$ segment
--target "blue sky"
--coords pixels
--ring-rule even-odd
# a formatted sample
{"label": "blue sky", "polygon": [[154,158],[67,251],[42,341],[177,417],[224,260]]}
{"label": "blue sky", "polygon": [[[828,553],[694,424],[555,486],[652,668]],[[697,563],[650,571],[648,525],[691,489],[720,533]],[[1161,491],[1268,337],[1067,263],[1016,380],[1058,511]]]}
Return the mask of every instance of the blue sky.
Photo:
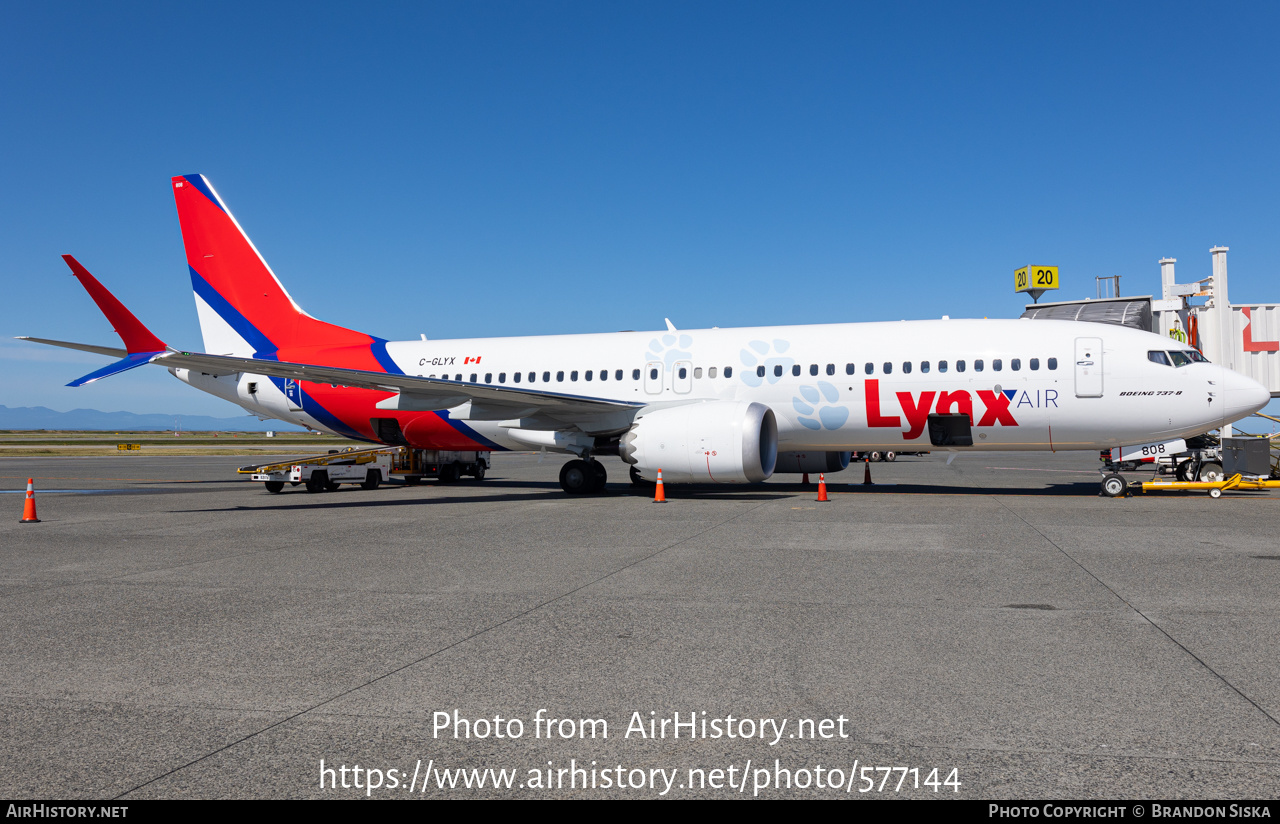
{"label": "blue sky", "polygon": [[160,369],[140,370],[74,391],[62,385],[104,361],[6,340],[21,334],[112,344],[114,335],[57,256],[72,252],[166,341],[188,347],[200,341],[168,178],[186,172],[207,175],[295,298],[317,317],[390,338],[458,337],[661,328],[664,316],[685,327],[1020,314],[1024,300],[1012,292],[1012,271],[1025,263],[1060,265],[1064,299],[1093,295],[1095,276],[1120,274],[1126,294],[1158,291],[1158,258],[1177,257],[1181,281],[1208,275],[1210,246],[1228,244],[1233,301],[1280,301],[1277,278],[1280,78],[1274,40],[1280,9],[1276,4],[609,3],[499,2],[380,4],[101,4],[10,4],[0,27],[0,285],[0,404],[232,416],[238,408],[180,385]]}

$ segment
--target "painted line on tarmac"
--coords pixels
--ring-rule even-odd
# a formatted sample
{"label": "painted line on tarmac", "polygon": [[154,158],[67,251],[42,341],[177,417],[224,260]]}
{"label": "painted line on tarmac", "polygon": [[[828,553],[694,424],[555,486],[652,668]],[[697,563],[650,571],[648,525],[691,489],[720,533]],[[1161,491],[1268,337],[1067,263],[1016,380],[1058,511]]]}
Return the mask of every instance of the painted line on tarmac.
{"label": "painted line on tarmac", "polygon": [[1061,472],[1076,474],[1085,474],[1094,475],[1099,474],[1095,471],[1091,470],[1070,470],[1056,469],[1036,468],[1004,467],[988,466],[984,469],[1011,471]]}

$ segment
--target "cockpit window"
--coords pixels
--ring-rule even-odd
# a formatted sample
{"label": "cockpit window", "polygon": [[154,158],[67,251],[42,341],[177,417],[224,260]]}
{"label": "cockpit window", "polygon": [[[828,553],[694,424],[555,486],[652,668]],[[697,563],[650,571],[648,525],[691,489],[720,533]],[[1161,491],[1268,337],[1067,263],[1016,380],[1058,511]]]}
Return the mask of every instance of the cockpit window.
{"label": "cockpit window", "polygon": [[1176,367],[1181,367],[1190,363],[1191,359],[1183,352],[1174,350],[1169,352],[1169,356]]}
{"label": "cockpit window", "polygon": [[1182,350],[1185,355],[1193,362],[1206,363],[1211,362],[1200,352],[1191,348],[1191,350]]}
{"label": "cockpit window", "polygon": [[1171,365],[1168,357],[1164,351],[1153,350],[1148,352],[1148,358],[1151,362],[1169,366]]}

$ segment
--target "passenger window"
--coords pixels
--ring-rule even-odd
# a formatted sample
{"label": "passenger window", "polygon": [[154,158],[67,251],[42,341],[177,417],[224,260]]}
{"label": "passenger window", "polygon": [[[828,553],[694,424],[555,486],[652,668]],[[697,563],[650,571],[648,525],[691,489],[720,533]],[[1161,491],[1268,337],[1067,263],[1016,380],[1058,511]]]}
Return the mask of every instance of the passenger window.
{"label": "passenger window", "polygon": [[[679,379],[685,379],[688,375],[688,371],[686,367],[680,367],[678,374]],[[588,371],[588,376],[590,374]]]}
{"label": "passenger window", "polygon": [[981,359],[976,359],[974,362],[974,372],[982,372],[984,369],[984,361]]}
{"label": "passenger window", "polygon": [[993,371],[1002,371],[1002,359],[993,359],[992,365]]}
{"label": "passenger window", "polygon": [[535,382],[536,376],[536,372],[529,372],[528,375],[528,381],[531,383]]}
{"label": "passenger window", "polygon": [[710,367],[708,370],[708,377],[714,380],[717,376],[717,367]]}
{"label": "passenger window", "polygon": [[922,361],[920,367],[922,373],[928,373],[930,370],[930,362],[926,361]]}
{"label": "passenger window", "polygon": [[477,381],[477,377],[478,377],[477,373],[472,373],[470,376],[470,382],[472,383],[476,383]]}
{"label": "passenger window", "polygon": [[904,374],[910,374],[912,370],[912,365],[910,361],[904,362],[902,366],[902,370]]}
{"label": "passenger window", "polygon": [[487,383],[492,383],[492,373],[486,373],[485,375],[484,382]]}
{"label": "passenger window", "polygon": [[810,376],[817,376],[819,373],[819,366],[816,364],[811,364],[810,369]]}
{"label": "passenger window", "polygon": [[513,373],[513,383],[521,383],[521,373],[517,373]]}
{"label": "passenger window", "polygon": [[938,370],[940,373],[944,373],[948,371],[948,362],[944,360],[945,361],[939,361],[938,366]]}
{"label": "passenger window", "polygon": [[883,370],[884,374],[892,374],[892,363],[886,361],[883,365]]}
{"label": "passenger window", "polygon": [[1048,358],[1047,363],[1048,369],[1052,371],[1057,369],[1058,363],[1056,358],[1050,357],[1052,358]]}
{"label": "passenger window", "polygon": [[1020,371],[1021,365],[1021,359],[1015,358],[1011,360],[1011,371]]}
{"label": "passenger window", "polygon": [[1033,371],[1038,371],[1040,367],[1040,362],[1038,358],[1031,358],[1029,362],[1030,369]]}
{"label": "passenger window", "polygon": [[723,373],[725,378],[731,378],[733,373],[733,367],[729,366],[726,366]]}
{"label": "passenger window", "polygon": [[649,376],[650,380],[658,380],[658,370],[655,366],[655,368],[650,368],[649,372]]}
{"label": "passenger window", "polygon": [[826,369],[826,374],[829,376],[835,376],[835,364],[827,364]]}
{"label": "passenger window", "polygon": [[757,367],[757,376],[763,378],[765,375],[765,366],[761,365]]}
{"label": "passenger window", "polygon": [[703,371],[701,367],[695,367],[694,372],[694,379],[702,379],[702,372]]}
{"label": "passenger window", "polygon": [[579,373],[575,370],[574,370],[570,372],[570,382],[577,382]]}
{"label": "passenger window", "polygon": [[561,370],[556,372],[556,378],[557,382],[563,382],[564,380],[565,374],[563,370]]}
{"label": "passenger window", "polygon": [[1151,362],[1168,366],[1172,365],[1168,357],[1165,352],[1156,350],[1148,351],[1148,358]]}
{"label": "passenger window", "polygon": [[609,376],[608,370],[600,370],[600,381],[607,381]]}
{"label": "passenger window", "polygon": [[781,377],[783,373],[783,368],[781,364],[777,364],[779,365],[775,365],[774,371],[775,377]]}
{"label": "passenger window", "polygon": [[1185,353],[1178,351],[1169,351],[1169,355],[1175,367],[1181,367],[1186,365],[1192,361]]}
{"label": "passenger window", "polygon": [[550,371],[544,371],[542,378],[543,382],[550,382]]}
{"label": "passenger window", "polygon": [[792,372],[793,376],[799,376],[801,373],[801,368],[799,364],[797,364],[792,366]]}
{"label": "passenger window", "polygon": [[856,365],[853,363],[846,363],[846,375],[854,375],[856,371]]}
{"label": "passenger window", "polygon": [[633,380],[639,380],[640,378],[641,370],[637,368],[633,369],[632,376]]}
{"label": "passenger window", "polygon": [[966,362],[963,360],[958,360],[956,363],[956,368],[957,372],[966,372]]}
{"label": "passenger window", "polygon": [[506,373],[499,373],[498,380],[499,383],[505,383],[506,379]]}
{"label": "passenger window", "polygon": [[593,374],[593,370],[586,370],[584,377],[586,381],[591,381]]}
{"label": "passenger window", "polygon": [[870,363],[866,363],[864,367],[864,372],[869,375],[874,373],[874,364]]}
{"label": "passenger window", "polygon": [[619,381],[623,380],[623,370],[619,369],[615,371],[615,380]]}

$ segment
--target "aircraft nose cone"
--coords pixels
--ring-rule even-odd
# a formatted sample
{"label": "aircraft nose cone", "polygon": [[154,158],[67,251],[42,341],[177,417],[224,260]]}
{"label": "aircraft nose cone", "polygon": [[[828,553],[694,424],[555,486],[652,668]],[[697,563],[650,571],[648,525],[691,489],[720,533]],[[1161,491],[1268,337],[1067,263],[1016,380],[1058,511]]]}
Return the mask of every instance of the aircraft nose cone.
{"label": "aircraft nose cone", "polygon": [[1230,370],[1225,370],[1225,418],[1229,421],[1234,421],[1248,416],[1261,409],[1271,401],[1270,393],[1264,385],[1248,377]]}

